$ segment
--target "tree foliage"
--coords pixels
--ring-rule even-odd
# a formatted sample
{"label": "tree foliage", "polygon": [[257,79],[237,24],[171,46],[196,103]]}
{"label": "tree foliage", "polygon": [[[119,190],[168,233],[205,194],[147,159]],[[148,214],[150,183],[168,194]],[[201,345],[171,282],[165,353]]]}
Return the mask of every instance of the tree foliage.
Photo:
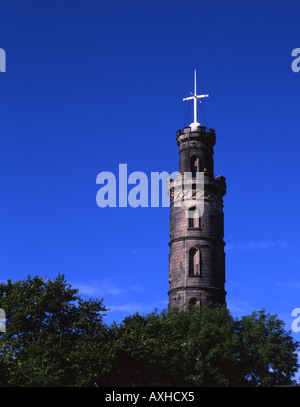
{"label": "tree foliage", "polygon": [[64,275],[59,275],[54,280],[28,276],[25,280],[15,282],[9,281],[0,284],[0,307],[5,310],[7,319],[6,332],[0,334],[0,385],[29,386],[56,386],[85,385],[92,380],[92,373],[83,358],[88,349],[92,349],[97,338],[101,338],[105,329],[102,322],[104,313],[106,310],[101,301],[92,299],[85,301],[78,294],[78,290],[72,288],[65,280]]}
{"label": "tree foliage", "polygon": [[196,307],[180,312],[175,309],[169,312],[154,312],[146,316],[137,314],[129,316],[120,324],[105,325],[102,318],[107,310],[100,299],[83,300],[61,275],[54,279],[45,279],[38,277],[29,277],[25,280],[15,282],[9,281],[0,284],[0,307],[6,311],[7,322],[5,333],[0,333],[0,386],[7,386],[143,386],[272,386],[280,384],[290,384],[298,368],[297,355],[299,343],[294,341],[281,320],[263,310],[235,320],[225,306],[205,307]]}

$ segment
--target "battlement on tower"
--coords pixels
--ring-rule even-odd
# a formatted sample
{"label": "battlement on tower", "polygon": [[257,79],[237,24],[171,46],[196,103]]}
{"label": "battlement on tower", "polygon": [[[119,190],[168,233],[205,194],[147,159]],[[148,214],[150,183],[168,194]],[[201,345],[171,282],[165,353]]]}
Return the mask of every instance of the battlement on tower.
{"label": "battlement on tower", "polygon": [[204,133],[202,132],[209,133],[214,133],[215,135],[215,130],[213,129],[211,129],[205,126],[200,125],[196,128],[198,129],[192,129],[192,127],[190,126],[183,128],[183,132],[182,130],[179,130],[177,131],[177,135],[185,134],[190,133]]}
{"label": "battlement on tower", "polygon": [[180,149],[191,148],[201,148],[201,143],[211,147],[215,145],[216,141],[216,137],[215,130],[199,125],[196,130],[186,126],[183,130],[179,130],[176,132],[177,136],[176,140],[178,145]]}

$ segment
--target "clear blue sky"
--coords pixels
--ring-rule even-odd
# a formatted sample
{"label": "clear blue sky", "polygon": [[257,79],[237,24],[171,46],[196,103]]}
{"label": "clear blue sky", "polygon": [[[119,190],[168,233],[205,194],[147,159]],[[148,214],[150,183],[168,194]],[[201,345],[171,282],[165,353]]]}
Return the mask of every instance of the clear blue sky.
{"label": "clear blue sky", "polygon": [[206,119],[202,123],[216,130],[215,162],[216,174],[226,176],[228,188],[224,201],[226,254],[227,303],[234,316],[241,316],[263,308],[280,316],[290,329],[292,309],[300,307],[300,280],[299,151],[300,147],[299,120],[300,75],[291,70],[292,50],[300,46],[299,1],[151,1],[42,0],[2,0],[0,8],[0,48],[6,49],[7,73],[0,73],[0,116],[1,120],[0,175],[0,260],[1,280],[25,278],[28,274],[54,277],[61,272],[84,295],[103,298],[104,304],[113,308],[105,321],[119,321],[132,312],[151,312],[156,306],[161,310],[168,305],[169,208],[99,208],[96,204],[96,175],[103,171],[117,172],[120,163],[127,163],[129,172],[177,171],[179,158],[175,132],[190,123],[192,109],[183,100],[193,89],[193,70],[197,68],[199,92],[211,94],[204,104]]}

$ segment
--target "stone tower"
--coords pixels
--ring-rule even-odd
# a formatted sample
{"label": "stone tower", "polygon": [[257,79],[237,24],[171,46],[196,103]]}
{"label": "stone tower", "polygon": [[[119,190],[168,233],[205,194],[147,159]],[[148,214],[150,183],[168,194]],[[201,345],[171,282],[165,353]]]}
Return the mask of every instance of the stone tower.
{"label": "stone tower", "polygon": [[[215,131],[200,125],[197,121],[197,116],[194,116],[194,122],[187,128],[177,131],[177,143],[180,157],[179,166],[179,173],[176,180],[172,180],[169,185],[171,198],[170,229],[169,281],[170,285],[169,298],[169,309],[176,307],[182,309],[184,305],[193,305],[197,304],[206,306],[212,303],[218,303],[225,304],[225,277],[224,228],[223,197],[226,192],[226,182],[223,176],[214,177],[214,169],[213,150],[216,140]],[[201,173],[204,180],[204,189],[201,197],[203,206],[201,211],[193,204],[196,188],[197,173]],[[179,206],[175,191],[184,187],[184,173],[190,173],[190,180],[185,191],[180,194],[181,206]],[[194,100],[198,98],[195,86]]]}

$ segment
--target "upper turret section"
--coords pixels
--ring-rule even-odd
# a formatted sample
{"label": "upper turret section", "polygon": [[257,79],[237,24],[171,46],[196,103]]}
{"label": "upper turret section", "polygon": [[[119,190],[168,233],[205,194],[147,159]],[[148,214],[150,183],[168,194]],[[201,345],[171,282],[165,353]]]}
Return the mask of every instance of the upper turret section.
{"label": "upper turret section", "polygon": [[213,148],[216,142],[216,138],[215,131],[200,125],[194,130],[190,127],[183,128],[183,131],[179,130],[177,132],[177,144],[179,147],[180,160],[179,165],[179,173],[190,172],[203,172],[213,178],[214,176],[214,164],[213,155],[214,153]]}

